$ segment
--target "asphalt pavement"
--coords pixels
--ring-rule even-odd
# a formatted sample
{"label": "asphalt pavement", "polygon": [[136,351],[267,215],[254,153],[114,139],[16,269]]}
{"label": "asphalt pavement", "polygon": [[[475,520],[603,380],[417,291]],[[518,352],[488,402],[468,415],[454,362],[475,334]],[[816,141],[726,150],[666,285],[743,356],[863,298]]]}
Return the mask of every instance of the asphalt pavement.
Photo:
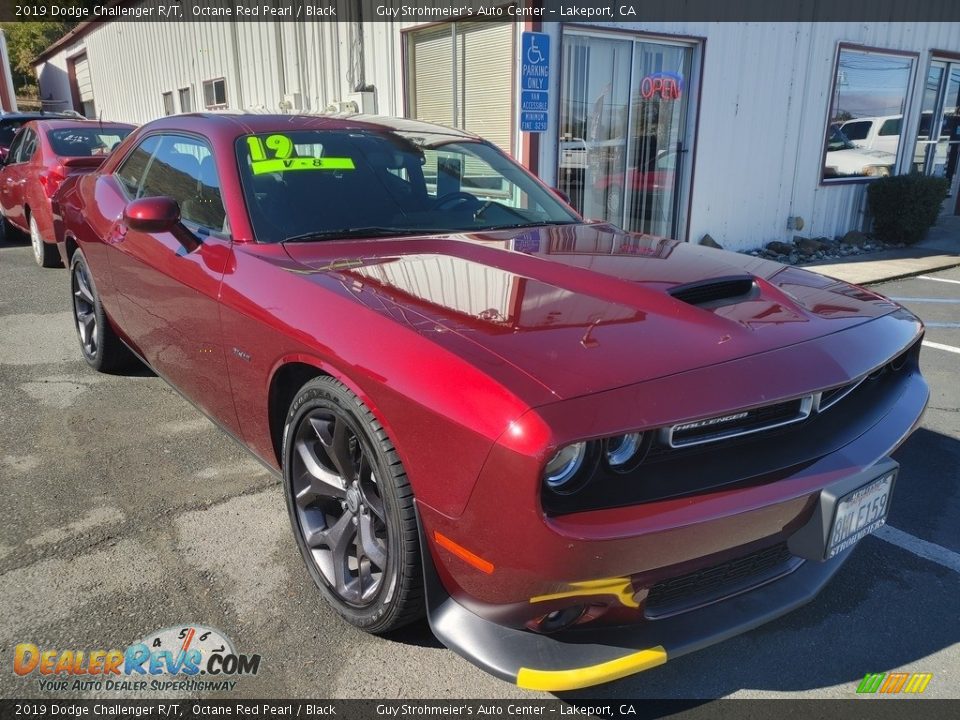
{"label": "asphalt pavement", "polygon": [[[424,622],[387,638],[369,637],[345,624],[322,602],[303,566],[289,528],[279,481],[154,375],[145,370],[128,376],[99,375],[84,364],[71,323],[67,272],[36,268],[27,243],[0,242],[0,525],[0,697],[55,697],[40,691],[35,674],[21,679],[11,671],[15,644],[28,642],[55,649],[119,649],[163,627],[200,624],[221,630],[240,652],[262,655],[259,674],[242,679],[228,697],[540,698],[485,674],[438,644]],[[934,674],[925,696],[960,698],[960,393],[960,268],[877,286],[881,292],[897,297],[929,324],[922,365],[933,394],[922,426],[895,456],[902,464],[886,533],[863,540],[846,566],[813,603],[760,629],[621,681],[574,694],[582,698],[853,697],[864,674],[899,670]],[[56,697],[118,696],[106,693],[56,693]]]}

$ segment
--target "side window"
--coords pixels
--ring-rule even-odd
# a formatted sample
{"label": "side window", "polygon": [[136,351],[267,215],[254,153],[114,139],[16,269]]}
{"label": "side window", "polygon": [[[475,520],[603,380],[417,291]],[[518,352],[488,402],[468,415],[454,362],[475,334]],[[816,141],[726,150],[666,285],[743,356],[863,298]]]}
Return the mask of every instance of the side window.
{"label": "side window", "polygon": [[871,124],[868,120],[867,122],[853,122],[845,123],[842,127],[842,131],[850,141],[857,141],[866,139],[870,129]]}
{"label": "side window", "polygon": [[901,127],[901,118],[892,118],[885,121],[882,125],[878,133],[881,136],[896,136],[900,135]]}
{"label": "side window", "polygon": [[32,157],[36,148],[36,135],[31,128],[26,128],[21,131],[15,140],[15,147],[11,147],[9,154],[12,159],[10,164],[28,162]]}
{"label": "side window", "polygon": [[[38,135],[33,129],[29,129],[29,137],[25,140],[25,144],[22,153],[22,161],[27,162],[33,157],[37,150],[38,146]],[[26,145],[28,141],[30,145]]]}
{"label": "side window", "polygon": [[19,155],[23,142],[25,136],[25,132],[20,132],[15,135],[8,152],[9,164],[14,164],[19,162]]}
{"label": "side window", "polygon": [[166,135],[161,138],[159,146],[147,170],[140,194],[141,197],[170,196],[180,204],[182,221],[220,232],[227,231],[225,214],[215,162],[208,145],[204,141],[188,136]]}
{"label": "side window", "polygon": [[159,136],[151,136],[140,143],[121,164],[115,172],[115,176],[130,197],[135,198],[139,196],[142,183],[151,158],[156,151],[160,141]]}

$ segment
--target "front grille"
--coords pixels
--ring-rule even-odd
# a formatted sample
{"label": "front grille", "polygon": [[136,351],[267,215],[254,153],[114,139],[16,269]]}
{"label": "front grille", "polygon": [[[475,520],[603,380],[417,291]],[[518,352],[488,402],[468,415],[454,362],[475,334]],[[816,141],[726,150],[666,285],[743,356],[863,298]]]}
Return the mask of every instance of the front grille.
{"label": "front grille", "polygon": [[689,611],[746,591],[791,572],[804,561],[791,554],[784,542],[733,560],[657,583],[651,588],[646,600],[645,615],[648,619],[658,619]]}
{"label": "front grille", "polygon": [[[551,516],[622,507],[780,481],[804,469],[868,433],[902,402],[912,402],[916,394],[926,392],[917,363],[920,341],[893,360],[865,377],[851,378],[843,385],[820,390],[798,399],[772,403],[761,408],[732,409],[708,418],[723,421],[710,424],[694,418],[670,426],[647,429],[642,461],[629,472],[617,472],[600,460],[590,481],[575,493],[563,495],[545,491],[540,495],[544,511]],[[671,431],[677,442],[671,445]]]}
{"label": "front grille", "polygon": [[822,392],[818,404],[818,411],[824,411],[831,407],[855,390],[866,378],[861,378],[853,382]]}
{"label": "front grille", "polygon": [[667,429],[665,440],[670,447],[677,448],[711,442],[770,429],[802,420],[809,416],[813,405],[813,396],[806,397],[727,415],[679,424]]}

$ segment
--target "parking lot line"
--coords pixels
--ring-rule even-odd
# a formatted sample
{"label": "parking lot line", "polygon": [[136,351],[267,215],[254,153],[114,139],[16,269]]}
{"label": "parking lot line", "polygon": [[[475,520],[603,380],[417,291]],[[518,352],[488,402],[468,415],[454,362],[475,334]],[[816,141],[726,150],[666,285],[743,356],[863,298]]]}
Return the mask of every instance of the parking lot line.
{"label": "parking lot line", "polygon": [[960,322],[925,322],[924,325],[928,328],[960,328]]}
{"label": "parking lot line", "polygon": [[924,347],[928,347],[954,353],[960,354],[960,348],[930,341],[925,340],[921,343]]}
{"label": "parking lot line", "polygon": [[960,554],[939,545],[924,540],[890,526],[886,525],[877,530],[874,535],[882,540],[895,545],[917,556],[931,561],[960,574]]}
{"label": "parking lot line", "polygon": [[956,284],[960,284],[960,280],[950,279],[946,278],[942,278],[920,275],[922,276],[918,276],[918,279]]}

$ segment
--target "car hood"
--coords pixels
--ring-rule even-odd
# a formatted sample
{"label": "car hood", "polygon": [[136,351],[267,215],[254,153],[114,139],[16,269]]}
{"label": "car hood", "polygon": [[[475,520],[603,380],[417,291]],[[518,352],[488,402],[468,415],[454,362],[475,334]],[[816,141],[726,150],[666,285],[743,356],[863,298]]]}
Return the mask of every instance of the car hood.
{"label": "car hood", "polygon": [[[454,350],[466,338],[536,380],[558,398],[568,398],[624,386],[776,349],[831,334],[895,311],[897,305],[867,290],[809,272],[750,256],[667,239],[626,233],[603,223],[408,238],[287,244],[286,251],[308,276],[336,281],[352,289],[351,295],[375,310],[417,328],[430,327],[430,337]],[[461,340],[455,344],[447,340],[452,332]]]}
{"label": "car hood", "polygon": [[858,172],[867,165],[887,165],[892,166],[896,160],[896,155],[880,150],[873,150],[857,147],[846,149],[829,151],[826,155],[826,165],[846,169],[852,169],[851,172]]}

